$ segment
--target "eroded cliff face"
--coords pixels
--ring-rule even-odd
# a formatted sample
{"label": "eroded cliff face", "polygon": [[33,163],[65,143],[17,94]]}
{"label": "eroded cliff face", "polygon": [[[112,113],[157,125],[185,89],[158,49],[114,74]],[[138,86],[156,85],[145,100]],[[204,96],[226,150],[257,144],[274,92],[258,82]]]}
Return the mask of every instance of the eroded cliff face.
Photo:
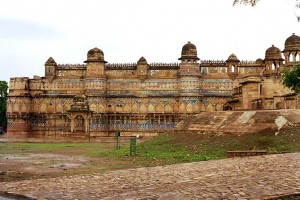
{"label": "eroded cliff face", "polygon": [[262,133],[266,131],[273,131],[275,135],[276,132],[283,128],[287,126],[300,126],[300,112],[299,108],[294,110],[271,110],[249,111],[235,111],[213,112],[204,112],[188,118],[178,123],[174,131],[186,131],[202,133],[209,132],[213,132],[217,134],[235,134],[237,135],[249,133]]}

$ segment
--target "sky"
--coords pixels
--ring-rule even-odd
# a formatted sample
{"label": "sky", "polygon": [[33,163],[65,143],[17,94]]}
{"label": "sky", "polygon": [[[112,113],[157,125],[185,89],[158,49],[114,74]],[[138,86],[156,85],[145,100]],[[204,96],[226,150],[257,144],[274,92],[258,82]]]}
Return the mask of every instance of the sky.
{"label": "sky", "polygon": [[283,50],[285,40],[294,33],[300,36],[300,24],[295,17],[294,0],[261,0],[256,7],[238,5],[232,6],[233,0],[119,0],[0,0],[0,80],[9,81],[9,77],[26,77],[33,78],[33,75],[44,76],[44,64],[49,57],[53,57],[58,64],[82,64],[86,57],[88,50],[98,46],[104,53],[105,60],[111,63],[118,63],[137,62],[142,55],[150,62],[178,62],[182,46],[190,41],[197,46],[198,56],[201,60],[226,60],[231,53],[235,53],[240,60],[256,60],[265,56],[265,50],[273,45]]}

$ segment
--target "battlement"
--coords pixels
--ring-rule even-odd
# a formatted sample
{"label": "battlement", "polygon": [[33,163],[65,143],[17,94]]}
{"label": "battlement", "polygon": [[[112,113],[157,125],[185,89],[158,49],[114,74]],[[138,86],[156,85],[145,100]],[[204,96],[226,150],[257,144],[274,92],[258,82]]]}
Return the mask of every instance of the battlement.
{"label": "battlement", "polygon": [[18,95],[26,95],[29,87],[28,86],[29,78],[27,77],[12,77],[14,78],[10,78],[9,89],[9,96]]}
{"label": "battlement", "polygon": [[18,89],[16,90],[22,90],[26,89],[27,83],[28,85],[29,78],[27,77],[12,77],[11,79],[10,77],[10,81],[9,88],[10,90],[14,89],[14,90]]}
{"label": "battlement", "polygon": [[[200,67],[211,67],[226,66],[226,61],[222,60],[201,60],[200,65]],[[243,60],[238,63],[239,68],[240,67],[241,67],[258,66],[256,67],[261,66],[263,66],[255,61],[253,61]]]}
{"label": "battlement", "polygon": [[227,63],[223,60],[200,60],[201,62],[201,64],[222,64]]}
{"label": "battlement", "polygon": [[29,77],[12,77],[11,76],[10,81],[25,81],[29,80]]}
{"label": "battlement", "polygon": [[86,69],[86,65],[84,64],[58,64],[57,67],[57,69]]}
{"label": "battlement", "polygon": [[107,63],[105,66],[106,69],[113,70],[117,70],[121,69],[128,70],[135,70],[137,67],[137,63]]}
{"label": "battlement", "polygon": [[165,69],[163,68],[170,69],[178,69],[179,67],[179,63],[173,62],[175,63],[166,63],[161,62],[157,63],[150,63],[149,66],[150,64],[150,69]]}
{"label": "battlement", "polygon": [[223,60],[201,60],[200,62],[200,66],[208,66],[206,67],[213,66],[225,66],[226,64],[227,63]]}
{"label": "battlement", "polygon": [[242,60],[242,62],[241,60],[239,64],[242,65],[243,65],[252,64],[250,65],[256,64],[256,61],[254,61]]}
{"label": "battlement", "polygon": [[[136,70],[137,68],[137,63],[109,63],[105,65],[106,69],[113,70]],[[173,63],[166,63],[161,62],[157,63],[151,63],[149,64],[149,68],[150,70],[155,69],[178,69],[179,65],[180,64],[175,62]]]}

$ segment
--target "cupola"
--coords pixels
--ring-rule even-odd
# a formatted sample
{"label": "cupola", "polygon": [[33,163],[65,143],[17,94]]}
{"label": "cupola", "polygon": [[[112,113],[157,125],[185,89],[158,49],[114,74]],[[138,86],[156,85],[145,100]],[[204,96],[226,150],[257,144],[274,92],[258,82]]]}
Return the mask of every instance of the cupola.
{"label": "cupola", "polygon": [[182,47],[181,56],[179,59],[180,60],[199,60],[199,58],[197,56],[197,51],[196,46],[189,41],[189,42]]}

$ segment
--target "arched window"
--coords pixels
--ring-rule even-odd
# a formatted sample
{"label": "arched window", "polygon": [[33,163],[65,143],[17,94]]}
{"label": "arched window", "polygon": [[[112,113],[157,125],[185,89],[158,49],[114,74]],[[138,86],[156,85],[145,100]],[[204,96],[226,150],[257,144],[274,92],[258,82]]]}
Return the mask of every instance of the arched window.
{"label": "arched window", "polygon": [[295,61],[298,62],[300,61],[300,52],[297,52],[296,55]]}
{"label": "arched window", "polygon": [[201,67],[201,73],[206,74],[208,73],[208,71],[207,67],[203,67],[202,69]]}
{"label": "arched window", "polygon": [[235,65],[232,65],[231,68],[231,72],[235,72]]}
{"label": "arched window", "polygon": [[291,52],[289,55],[288,62],[293,62],[293,54]]}
{"label": "arched window", "polygon": [[227,73],[227,69],[225,67],[221,69],[222,74],[223,73]]}
{"label": "arched window", "polygon": [[224,111],[232,110],[232,107],[228,105],[227,105],[224,107]]}
{"label": "arched window", "polygon": [[270,69],[275,70],[276,69],[276,65],[274,61],[272,64],[272,68]]}

